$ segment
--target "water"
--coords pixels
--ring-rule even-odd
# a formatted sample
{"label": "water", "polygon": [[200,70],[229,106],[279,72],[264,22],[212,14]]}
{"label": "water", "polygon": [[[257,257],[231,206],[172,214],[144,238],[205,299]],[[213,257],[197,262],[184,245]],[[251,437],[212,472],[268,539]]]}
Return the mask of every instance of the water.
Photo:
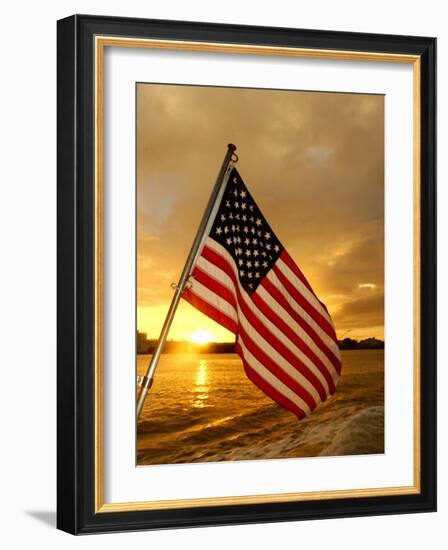
{"label": "water", "polygon": [[[292,414],[275,404],[247,379],[238,356],[233,354],[162,354],[153,385],[140,419],[137,442],[137,464],[158,464],[316,456],[384,453],[384,350],[354,350],[342,352],[343,372],[335,395],[321,405],[308,417],[300,421]],[[150,355],[138,355],[138,373],[144,374]]]}

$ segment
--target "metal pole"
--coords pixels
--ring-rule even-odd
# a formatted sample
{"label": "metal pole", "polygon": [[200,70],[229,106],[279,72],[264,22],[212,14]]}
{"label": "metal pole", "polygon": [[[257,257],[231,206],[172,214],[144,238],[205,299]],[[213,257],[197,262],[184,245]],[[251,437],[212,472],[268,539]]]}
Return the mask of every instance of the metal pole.
{"label": "metal pole", "polygon": [[155,349],[145,375],[142,381],[141,388],[137,404],[137,422],[142,410],[148,392],[152,385],[154,373],[156,368],[180,299],[186,283],[189,277],[201,245],[212,212],[225,180],[228,168],[235,150],[236,146],[230,143],[206,208],[195,237],[174,294]]}

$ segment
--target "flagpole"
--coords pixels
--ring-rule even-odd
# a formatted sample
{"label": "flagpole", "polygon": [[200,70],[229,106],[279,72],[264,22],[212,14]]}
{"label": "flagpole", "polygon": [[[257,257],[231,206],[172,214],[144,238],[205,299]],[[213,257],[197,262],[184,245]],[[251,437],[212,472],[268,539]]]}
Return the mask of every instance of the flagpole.
{"label": "flagpole", "polygon": [[153,382],[154,373],[156,368],[179,302],[184,289],[189,277],[201,245],[206,230],[215,205],[225,181],[229,166],[232,161],[236,147],[234,144],[228,144],[228,148],[209,200],[199,226],[184,267],[178,283],[175,287],[175,291],[156,346],[145,374],[142,380],[140,393],[138,398],[136,414],[137,422],[143,407],[146,397]]}

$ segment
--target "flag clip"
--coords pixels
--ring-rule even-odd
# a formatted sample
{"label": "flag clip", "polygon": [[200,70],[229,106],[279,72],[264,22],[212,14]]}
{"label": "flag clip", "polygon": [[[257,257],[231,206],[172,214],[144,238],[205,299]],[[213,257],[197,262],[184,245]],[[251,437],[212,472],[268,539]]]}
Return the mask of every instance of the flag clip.
{"label": "flag clip", "polygon": [[[189,289],[193,288],[192,287],[192,282],[188,280],[187,280],[184,285],[182,290]],[[177,290],[179,287],[179,285],[177,283],[173,282],[170,285],[170,286],[173,290]]]}

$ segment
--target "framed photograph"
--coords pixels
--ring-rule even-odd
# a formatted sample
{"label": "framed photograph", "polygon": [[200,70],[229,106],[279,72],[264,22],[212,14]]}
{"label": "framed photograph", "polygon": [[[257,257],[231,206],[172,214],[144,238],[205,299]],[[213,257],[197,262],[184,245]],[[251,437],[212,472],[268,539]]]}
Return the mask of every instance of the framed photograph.
{"label": "framed photograph", "polygon": [[433,511],[436,506],[436,407],[435,64],[436,40],[432,38],[75,15],[58,23],[58,527],[72,534]]}

